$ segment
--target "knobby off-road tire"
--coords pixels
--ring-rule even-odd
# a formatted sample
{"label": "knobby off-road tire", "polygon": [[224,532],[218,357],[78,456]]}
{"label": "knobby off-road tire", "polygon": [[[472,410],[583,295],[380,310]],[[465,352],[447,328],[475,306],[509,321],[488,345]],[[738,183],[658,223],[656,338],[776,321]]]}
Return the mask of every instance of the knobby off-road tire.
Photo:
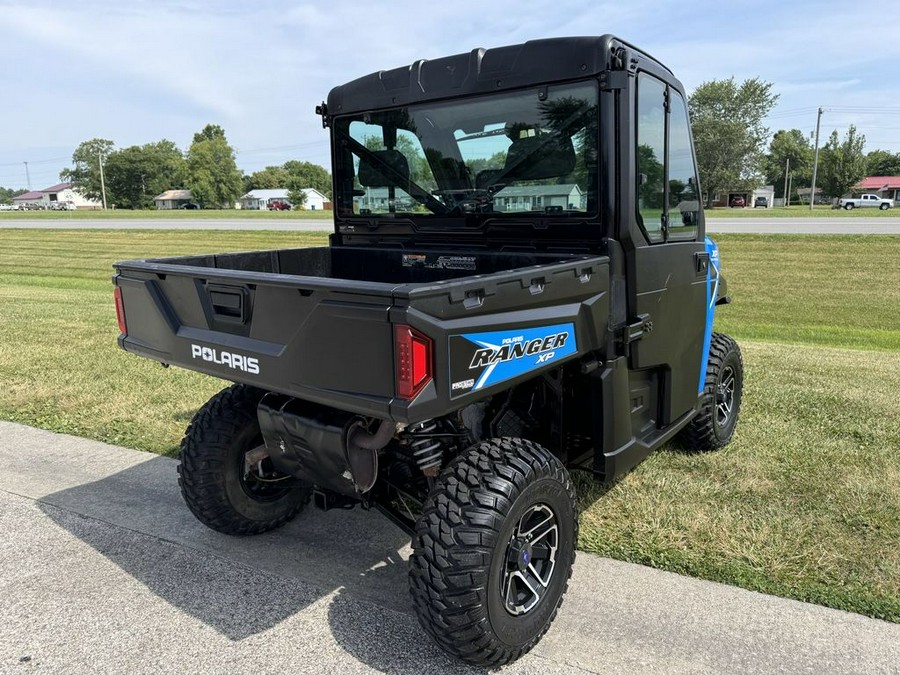
{"label": "knobby off-road tire", "polygon": [[733,339],[723,334],[713,333],[701,407],[697,415],[680,434],[680,442],[687,450],[700,452],[720,449],[731,441],[739,416],[742,398],[743,372],[743,363],[739,346]]}
{"label": "knobby off-road tire", "polygon": [[309,499],[312,488],[292,477],[270,483],[255,481],[256,474],[245,475],[244,456],[246,452],[263,444],[257,417],[257,406],[265,391],[242,385],[233,385],[214,396],[198,411],[188,427],[180,447],[179,482],[183,497],[192,513],[204,524],[217,531],[231,535],[246,535],[257,534],[279,527],[295,517]]}
{"label": "knobby off-road tire", "polygon": [[[443,650],[475,666],[497,666],[509,663],[529,651],[547,631],[558,610],[570,579],[577,537],[577,510],[573,484],[563,464],[543,447],[522,438],[500,438],[481,442],[461,454],[443,471],[427,499],[414,536],[409,579],[413,604],[421,625]],[[523,578],[541,590],[538,599],[526,589]],[[531,563],[537,578],[527,568],[522,572],[523,563]]]}

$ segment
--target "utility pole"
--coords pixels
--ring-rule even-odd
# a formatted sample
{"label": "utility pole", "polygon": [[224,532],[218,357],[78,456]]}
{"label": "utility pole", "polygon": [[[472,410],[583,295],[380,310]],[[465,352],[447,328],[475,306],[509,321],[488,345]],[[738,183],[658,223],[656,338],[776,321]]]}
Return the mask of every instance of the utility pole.
{"label": "utility pole", "polygon": [[106,210],[107,206],[103,165],[102,151],[98,151],[98,155],[100,174],[101,185],[102,199],[103,210]]}
{"label": "utility pole", "polygon": [[27,160],[24,163],[25,168],[26,178],[27,187],[29,192],[31,191],[31,187],[30,176]]}
{"label": "utility pole", "polygon": [[819,147],[819,138],[821,117],[823,113],[823,108],[819,106],[817,116],[817,121],[815,137],[815,145],[814,164],[810,197],[810,209],[812,212],[814,204],[816,184]]}
{"label": "utility pole", "polygon": [[786,160],[785,176],[784,185],[784,206],[786,209],[789,205],[789,188],[788,184],[789,176],[789,170],[790,160],[789,156]]}

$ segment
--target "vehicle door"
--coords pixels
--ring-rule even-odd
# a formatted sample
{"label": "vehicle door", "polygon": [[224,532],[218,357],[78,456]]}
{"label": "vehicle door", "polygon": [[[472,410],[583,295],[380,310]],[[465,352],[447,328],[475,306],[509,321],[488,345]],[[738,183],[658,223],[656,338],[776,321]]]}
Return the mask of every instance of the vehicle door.
{"label": "vehicle door", "polygon": [[655,369],[658,374],[660,408],[657,423],[663,427],[693,409],[697,400],[704,359],[704,346],[709,306],[707,280],[710,270],[710,256],[705,243],[702,208],[687,107],[681,88],[665,81],[664,74],[638,71],[635,79],[633,148],[636,154],[636,205],[630,218],[633,246],[630,263],[629,304],[633,323],[643,324],[643,336],[630,345],[631,369]]}

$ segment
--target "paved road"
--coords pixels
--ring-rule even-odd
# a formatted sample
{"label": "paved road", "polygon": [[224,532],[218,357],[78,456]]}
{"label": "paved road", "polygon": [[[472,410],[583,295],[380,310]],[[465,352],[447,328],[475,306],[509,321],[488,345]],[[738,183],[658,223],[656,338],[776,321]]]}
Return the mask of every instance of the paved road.
{"label": "paved road", "polygon": [[183,230],[244,230],[309,231],[333,231],[333,222],[328,219],[289,220],[273,219],[163,219],[159,218],[139,219],[66,219],[62,217],[58,219],[47,220],[41,219],[0,219],[0,229],[22,228],[33,229],[160,229]]}
{"label": "paved road", "polygon": [[[64,217],[58,220],[0,219],[0,229],[9,228],[57,229],[64,228],[91,229],[229,229],[252,230],[308,231],[330,231],[334,228],[330,220],[206,219],[129,219],[125,220],[91,219],[66,220]],[[708,231],[712,233],[734,232],[740,233],[853,234],[900,234],[900,218],[870,218],[864,217],[842,218],[716,218],[707,220]]]}
{"label": "paved road", "polygon": [[[174,460],[0,421],[0,672],[132,673],[189,672],[270,673],[464,673],[475,672],[446,657],[430,643],[411,614],[404,577],[409,540],[376,513],[308,511],[282,530],[253,538],[229,538],[203,528],[188,512],[178,495]],[[580,553],[563,609],[551,630],[534,651],[506,671],[517,673],[897,673],[900,662],[900,626],[852,614],[777,598]]]}

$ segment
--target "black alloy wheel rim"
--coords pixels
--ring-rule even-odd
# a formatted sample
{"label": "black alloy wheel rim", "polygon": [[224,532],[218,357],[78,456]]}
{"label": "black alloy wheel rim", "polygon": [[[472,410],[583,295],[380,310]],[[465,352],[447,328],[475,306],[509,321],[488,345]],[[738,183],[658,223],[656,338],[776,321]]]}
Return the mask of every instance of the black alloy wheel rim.
{"label": "black alloy wheel rim", "polygon": [[736,375],[734,369],[729,366],[723,369],[716,388],[716,422],[721,427],[727,426],[730,422],[733,416],[736,381]]}
{"label": "black alloy wheel rim", "polygon": [[522,616],[532,611],[545,596],[553,578],[559,546],[559,521],[551,507],[543,502],[530,507],[519,520],[508,542],[505,555],[505,562],[501,576],[500,591],[503,604],[507,612],[514,616]]}

